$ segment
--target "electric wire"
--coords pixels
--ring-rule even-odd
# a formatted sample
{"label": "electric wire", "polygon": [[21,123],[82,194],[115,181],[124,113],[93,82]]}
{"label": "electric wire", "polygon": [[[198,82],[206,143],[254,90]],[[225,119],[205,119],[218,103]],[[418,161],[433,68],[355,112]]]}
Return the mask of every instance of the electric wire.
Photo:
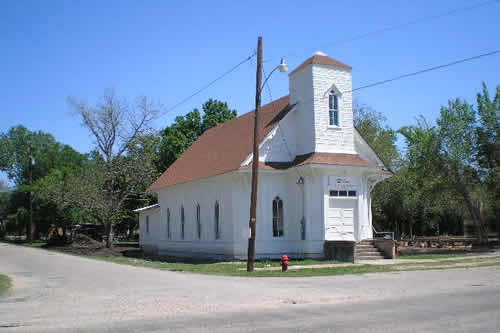
{"label": "electric wire", "polygon": [[[497,54],[500,53],[500,50],[493,51],[470,57],[461,59],[455,61],[440,65],[409,73],[397,76],[393,78],[388,79],[376,82],[353,89],[349,91],[340,92],[341,94],[348,93],[384,84],[405,78],[418,75],[440,69],[452,66],[466,62]],[[291,160],[293,161],[295,158],[289,147],[283,132],[280,122],[278,122],[277,129],[278,133],[281,137],[281,138]],[[297,167],[294,167],[295,170],[300,177],[303,177]],[[271,97],[271,89],[268,81],[266,84]],[[305,101],[298,102],[302,104],[314,100],[312,98]]]}
{"label": "electric wire", "polygon": [[[379,36],[382,34],[392,31],[394,31],[405,28],[409,26],[415,25],[426,22],[439,19],[456,14],[480,8],[494,3],[498,3],[500,0],[490,0],[486,1],[467,6],[452,9],[448,11],[433,15],[427,16],[422,17],[415,19],[402,23],[393,25],[359,34],[348,38],[341,39],[318,46],[318,48],[323,48],[349,43],[355,41],[361,40],[373,36]],[[300,55],[298,52],[294,52],[287,55],[286,58],[294,58]],[[274,61],[278,60],[277,59],[268,59],[264,62]]]}
{"label": "electric wire", "polygon": [[[324,46],[322,47],[341,44],[366,38],[375,35],[379,35],[386,32],[400,29],[409,26],[432,20],[433,20],[448,16],[461,12],[476,9],[500,1],[500,0],[490,0],[472,5],[453,9],[449,11],[434,15],[419,18],[403,23],[360,34],[347,39],[342,39]],[[253,58],[256,54],[255,50],[252,54],[211,81],[169,108],[158,116],[158,118],[162,117],[166,114],[182,105],[214,84],[237,69],[239,67]],[[290,53],[288,57],[289,59],[298,55],[297,53]],[[362,87],[357,89],[362,89],[366,87]],[[268,60],[264,62],[270,61]]]}
{"label": "electric wire", "polygon": [[241,61],[211,81],[180,101],[172,106],[173,107],[166,108],[168,109],[158,116],[163,117],[164,115],[180,106],[189,100],[202,92],[220,80],[236,70],[238,68],[245,63],[251,60],[256,54],[256,52],[253,52],[252,54]]}
{"label": "electric wire", "polygon": [[500,53],[500,50],[496,50],[490,52],[470,57],[458,60],[448,63],[428,68],[414,72],[400,75],[393,78],[388,79],[376,82],[363,86],[359,87],[347,92],[352,92],[372,87],[384,84],[405,78],[418,75],[440,69],[452,66],[473,60],[485,57],[494,55]]}

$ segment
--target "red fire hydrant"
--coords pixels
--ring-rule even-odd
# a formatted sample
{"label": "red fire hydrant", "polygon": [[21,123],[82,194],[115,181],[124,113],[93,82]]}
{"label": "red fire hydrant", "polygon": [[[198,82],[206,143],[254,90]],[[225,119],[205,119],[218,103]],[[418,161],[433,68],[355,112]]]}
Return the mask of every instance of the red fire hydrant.
{"label": "red fire hydrant", "polygon": [[285,253],[285,255],[282,255],[281,259],[281,263],[282,271],[287,271],[288,267],[290,264],[290,262],[288,257]]}

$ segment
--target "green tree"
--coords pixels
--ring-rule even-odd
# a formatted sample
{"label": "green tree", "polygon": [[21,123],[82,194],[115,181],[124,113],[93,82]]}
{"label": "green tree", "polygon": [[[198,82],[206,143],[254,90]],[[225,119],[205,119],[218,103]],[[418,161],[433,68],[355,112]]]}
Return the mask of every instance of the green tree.
{"label": "green tree", "polygon": [[489,213],[489,219],[496,222],[497,231],[500,235],[500,86],[497,86],[494,98],[491,100],[486,86],[483,82],[482,92],[477,94],[477,110],[479,121],[476,131],[477,137],[477,163],[479,164],[481,176],[484,178],[484,197]]}
{"label": "green tree", "polygon": [[409,214],[409,210],[407,202],[410,186],[410,179],[404,171],[405,169],[396,145],[396,132],[385,124],[386,118],[380,113],[368,106],[362,105],[356,103],[354,109],[354,125],[356,129],[365,140],[377,153],[386,166],[392,169],[394,174],[391,178],[376,185],[372,192],[372,210],[374,218],[374,225],[377,230],[387,230],[396,231],[397,236],[401,234],[403,227],[407,226],[411,233],[412,220]]}
{"label": "green tree", "polygon": [[381,113],[376,111],[370,107],[365,105],[355,104],[354,111],[354,126],[361,135],[367,142],[377,153],[380,158],[388,168],[392,168],[397,162],[400,156],[396,144],[397,139],[396,132],[385,124],[386,118]]}
{"label": "green tree", "polygon": [[159,146],[159,158],[157,162],[158,170],[162,173],[193,144],[205,131],[224,122],[235,118],[237,114],[236,110],[231,110],[225,102],[210,99],[202,105],[203,115],[202,117],[199,110],[195,109],[184,116],[177,116],[173,124],[161,131],[161,140]]}
{"label": "green tree", "polygon": [[[16,198],[16,204],[20,206],[11,207],[11,214],[15,213],[21,206],[27,211],[33,216],[33,225],[27,225],[27,239],[31,240],[33,236],[32,231],[40,231],[40,223],[47,224],[47,220],[45,216],[41,215],[39,209],[47,205],[49,203],[34,201],[34,184],[39,180],[46,176],[53,168],[68,167],[73,167],[82,163],[87,157],[77,152],[69,146],[57,142],[53,136],[47,133],[41,131],[35,132],[30,131],[25,127],[20,125],[11,128],[5,133],[0,133],[0,170],[6,172],[9,178],[14,182],[16,195],[10,198]],[[30,201],[34,207],[30,210]]]}
{"label": "green tree", "polygon": [[480,185],[480,181],[475,164],[476,148],[476,116],[473,106],[460,99],[450,100],[447,107],[442,107],[440,117],[437,121],[441,143],[440,160],[440,172],[446,183],[462,197],[469,214],[477,229],[478,235],[481,242],[487,241],[487,229],[477,200],[475,200],[473,192]]}
{"label": "green tree", "polygon": [[122,214],[125,203],[131,197],[144,194],[146,187],[150,185],[156,176],[152,154],[145,154],[147,150],[141,138],[150,136],[152,123],[159,113],[159,107],[153,104],[145,97],[139,98],[137,104],[131,106],[124,100],[117,97],[113,91],[106,91],[101,102],[94,107],[90,107],[86,103],[70,98],[69,101],[85,127],[90,131],[96,143],[96,148],[92,164],[86,167],[79,176],[70,178],[72,191],[66,197],[74,205],[99,213],[106,226],[106,247],[112,247],[113,231],[113,225],[118,222]]}
{"label": "green tree", "polygon": [[457,207],[464,206],[466,214],[470,217],[476,227],[480,241],[487,242],[487,230],[479,207],[476,192],[480,185],[480,179],[477,172],[475,160],[476,152],[476,130],[475,111],[471,105],[460,99],[449,100],[448,105],[441,108],[440,116],[437,120],[437,126],[429,126],[425,119],[419,118],[416,126],[401,127],[400,132],[406,139],[407,149],[406,155],[409,170],[417,176],[418,182],[417,191],[423,193],[426,199],[433,199],[424,205],[426,218],[430,220],[434,217],[443,220],[444,213],[457,211]]}

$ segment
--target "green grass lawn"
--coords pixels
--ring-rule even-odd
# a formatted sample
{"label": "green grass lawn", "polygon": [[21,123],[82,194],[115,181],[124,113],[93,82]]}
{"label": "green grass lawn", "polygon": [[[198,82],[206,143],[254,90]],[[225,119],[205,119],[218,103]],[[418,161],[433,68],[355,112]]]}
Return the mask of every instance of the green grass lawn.
{"label": "green grass lawn", "polygon": [[[171,258],[165,261],[125,257],[110,257],[88,256],[73,254],[80,256],[120,264],[164,270],[203,274],[249,277],[300,277],[355,274],[386,272],[394,272],[437,269],[452,269],[459,265],[465,265],[473,267],[500,266],[500,257],[492,258],[481,258],[468,254],[428,254],[399,257],[403,259],[450,259],[445,261],[431,262],[416,260],[410,263],[403,262],[390,265],[376,265],[372,264],[358,265],[340,265],[331,267],[311,268],[291,269],[286,272],[279,270],[257,270],[251,273],[246,272],[246,262],[231,263],[227,262],[213,262],[186,260]],[[305,260],[291,260],[291,266],[298,266],[343,264],[341,262],[322,260],[307,259]],[[279,260],[271,260],[269,261],[256,261],[255,268],[277,267],[281,266]],[[18,245],[39,248],[46,243],[23,243]]]}
{"label": "green grass lawn", "polygon": [[[115,263],[172,271],[178,271],[202,274],[234,276],[249,277],[305,277],[314,276],[337,275],[408,271],[435,269],[458,268],[453,265],[459,264],[474,265],[479,267],[492,266],[500,266],[500,259],[494,260],[486,258],[469,258],[428,263],[422,262],[394,264],[392,265],[375,265],[371,264],[359,265],[351,265],[334,267],[314,268],[304,268],[296,270],[291,269],[286,272],[281,272],[280,270],[268,271],[257,270],[251,273],[246,272],[246,263],[174,263],[157,261],[153,261],[123,257],[93,257],[97,259]],[[337,262],[320,261],[315,260],[293,261],[292,265],[320,264],[333,263]],[[255,267],[274,267],[279,266],[279,262],[272,261],[270,262],[256,262]]]}
{"label": "green grass lawn", "polygon": [[[281,272],[281,270],[267,271],[263,271],[257,270],[251,273],[246,272],[246,263],[192,263],[171,263],[121,257],[94,257],[97,259],[115,263],[172,271],[178,271],[203,274],[250,277],[300,277],[330,275],[339,275],[368,273],[388,271],[386,266],[378,265],[361,265],[343,266],[332,268],[305,268],[298,270],[290,270],[287,272]],[[301,261],[292,261],[292,265],[296,264],[301,265],[324,264],[339,263],[331,261],[305,260]],[[255,262],[255,268],[268,267],[280,267],[279,262],[273,261]]]}
{"label": "green grass lawn", "polygon": [[0,295],[1,295],[7,292],[7,291],[11,286],[11,282],[10,278],[5,275],[1,274],[0,275]]}
{"label": "green grass lawn", "polygon": [[474,255],[475,254],[463,253],[452,253],[450,254],[420,254],[410,255],[400,256],[396,258],[399,259],[445,259],[450,258],[465,257],[469,257]]}
{"label": "green grass lawn", "polygon": [[28,243],[28,242],[20,244],[27,247],[37,248],[40,248],[46,245],[46,242],[38,241],[40,242],[37,241],[37,242]]}

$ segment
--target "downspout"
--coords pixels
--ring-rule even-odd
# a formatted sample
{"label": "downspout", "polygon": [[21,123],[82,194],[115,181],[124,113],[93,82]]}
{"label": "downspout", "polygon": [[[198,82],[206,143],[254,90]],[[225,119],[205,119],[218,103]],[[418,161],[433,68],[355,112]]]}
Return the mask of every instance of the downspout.
{"label": "downspout", "polygon": [[301,240],[305,240],[306,238],[306,230],[305,209],[305,181],[303,177],[302,176],[298,178],[297,184],[300,188],[302,197],[302,201],[301,208],[302,211],[300,223],[301,227]]}

